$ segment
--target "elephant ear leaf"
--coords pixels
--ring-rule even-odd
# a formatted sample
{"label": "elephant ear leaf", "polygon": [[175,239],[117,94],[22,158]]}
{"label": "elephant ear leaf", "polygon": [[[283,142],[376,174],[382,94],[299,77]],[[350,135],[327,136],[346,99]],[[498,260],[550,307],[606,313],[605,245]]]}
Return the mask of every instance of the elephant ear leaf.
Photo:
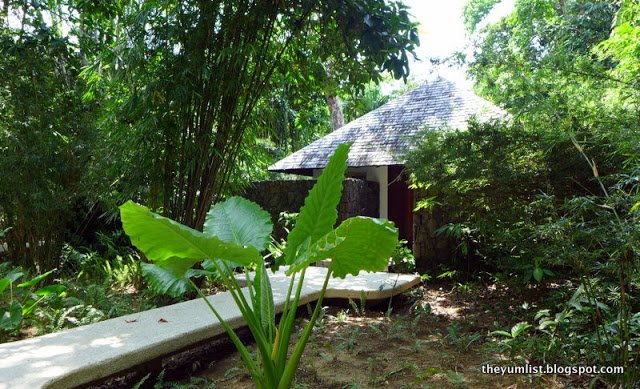
{"label": "elephant ear leaf", "polygon": [[297,271],[309,265],[310,263],[326,259],[331,259],[330,269],[336,277],[344,278],[348,274],[356,275],[361,271],[383,271],[386,267],[398,241],[398,231],[391,222],[383,220],[359,216],[347,219],[338,227],[320,239],[310,247],[308,251],[298,258],[287,271],[291,273]]}
{"label": "elephant ear leaf", "polygon": [[[148,283],[151,289],[158,293],[163,293],[175,297],[177,297],[192,289],[189,279],[192,277],[205,275],[211,273],[204,270],[184,268],[185,261],[169,261],[162,266],[154,264],[146,263],[141,263],[141,271]],[[179,264],[175,267],[170,265],[172,264]]]}
{"label": "elephant ear leaf", "polygon": [[191,268],[194,264],[209,258],[219,258],[246,266],[252,263],[261,263],[262,259],[257,249],[253,247],[245,247],[213,237],[151,212],[145,207],[129,201],[120,207],[123,226],[125,231],[129,236],[133,245],[142,251],[153,263],[157,268],[146,266],[144,272],[150,285],[156,291],[175,295],[184,292],[189,278],[194,275]]}
{"label": "elephant ear leaf", "polygon": [[273,227],[269,213],[262,209],[259,205],[255,203],[240,197],[232,197],[225,201],[213,205],[207,215],[204,226],[204,234],[207,236],[214,236],[225,242],[229,242],[244,246],[251,246],[261,251],[266,249]]}
{"label": "elephant ear leaf", "polygon": [[398,243],[398,231],[390,221],[365,217],[355,217],[347,220],[338,227],[337,231],[340,236],[344,236],[344,241],[327,255],[331,260],[330,269],[336,277],[343,278],[348,274],[356,275],[361,271],[384,271]]}
{"label": "elephant ear leaf", "polygon": [[284,252],[285,262],[290,265],[295,261],[296,257],[302,253],[311,245],[333,229],[337,219],[337,207],[340,200],[350,144],[342,144],[337,147],[334,153],[329,159],[327,165],[306,198],[298,216],[294,227],[288,237],[287,245]]}
{"label": "elephant ear leaf", "polygon": [[253,285],[255,290],[253,304],[255,311],[258,320],[262,326],[265,334],[269,334],[273,335],[270,324],[274,322],[275,316],[275,310],[272,289],[266,268],[263,263],[262,266],[258,266],[256,269]]}

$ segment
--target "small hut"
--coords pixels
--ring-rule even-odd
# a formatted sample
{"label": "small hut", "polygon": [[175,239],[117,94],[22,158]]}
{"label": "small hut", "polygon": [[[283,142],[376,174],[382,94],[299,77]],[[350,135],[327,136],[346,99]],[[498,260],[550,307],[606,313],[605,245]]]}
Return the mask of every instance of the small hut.
{"label": "small hut", "polygon": [[414,193],[408,186],[404,170],[405,156],[414,144],[419,133],[426,128],[439,128],[466,129],[468,120],[473,116],[482,121],[501,117],[506,114],[503,110],[468,90],[459,87],[453,82],[441,77],[424,84],[351,122],[270,166],[269,171],[288,173],[316,177],[327,162],[328,158],[339,144],[352,142],[348,160],[348,168],[347,175],[352,178],[360,179],[378,186],[377,204],[373,205],[378,216],[394,221],[399,230],[401,239],[414,243],[414,232],[421,229],[414,227]]}

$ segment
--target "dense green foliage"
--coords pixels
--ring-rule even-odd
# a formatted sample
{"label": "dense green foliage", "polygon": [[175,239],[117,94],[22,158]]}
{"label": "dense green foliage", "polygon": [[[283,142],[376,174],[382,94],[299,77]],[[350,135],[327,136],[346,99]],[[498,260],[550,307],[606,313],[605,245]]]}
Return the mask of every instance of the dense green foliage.
{"label": "dense green foliage", "polygon": [[365,86],[363,90],[351,96],[345,101],[344,106],[346,121],[349,122],[367,113],[376,109],[391,100],[391,97],[383,94],[381,90],[380,85],[371,83]]}
{"label": "dense green foliage", "polygon": [[[258,386],[289,386],[319,307],[287,363],[295,310],[289,308],[276,326],[267,267],[285,265],[300,281],[290,289],[294,295],[309,263],[332,257],[330,274],[339,277],[386,266],[410,272],[415,266],[409,249],[395,243],[395,229],[375,219],[353,218],[334,228],[347,150],[343,146],[310,194],[286,241],[270,240],[272,226],[266,213],[254,204],[232,195],[255,176],[265,177],[264,166],[330,131],[329,94],[343,98],[346,119],[351,120],[387,102],[376,84],[384,73],[407,80],[409,57],[418,43],[415,26],[402,3],[381,0],[211,1],[152,0],[100,2],[69,0],[33,1],[4,0],[0,12],[0,245],[0,260],[0,339],[10,340],[87,323],[172,301],[151,292],[180,297],[207,276],[226,285],[235,297],[258,343],[257,361],[231,334]],[[491,282],[508,283],[510,289],[551,289],[549,301],[513,317],[517,324],[490,332],[500,350],[513,358],[542,363],[622,365],[626,375],[602,379],[624,387],[637,386],[640,356],[640,53],[640,2],[632,0],[518,0],[512,13],[492,25],[484,22],[498,0],[471,0],[464,9],[464,23],[473,40],[468,66],[478,93],[507,110],[505,120],[485,123],[472,120],[466,130],[442,129],[427,130],[406,164],[416,183],[430,194],[419,205],[445,208],[450,222],[437,231],[453,240],[453,262],[441,278],[459,274],[461,268],[489,271]],[[233,275],[238,268],[247,271],[251,294],[246,302]],[[149,210],[130,201],[120,207],[130,241],[118,224],[118,206],[130,198],[149,205]],[[262,257],[270,249],[273,260]]]}
{"label": "dense green foliage", "polygon": [[87,193],[85,178],[91,156],[90,146],[96,133],[95,106],[81,101],[85,83],[79,76],[83,58],[72,46],[68,37],[62,36],[59,25],[47,25],[43,13],[32,7],[26,6],[22,30],[0,26],[0,166],[0,227],[13,227],[6,235],[12,257],[22,265],[47,269],[54,268],[74,214],[74,209]]}
{"label": "dense green foliage", "polygon": [[[561,275],[567,284],[559,292],[559,297],[531,318],[536,324],[519,323],[511,332],[495,332],[516,356],[545,362],[582,363],[595,360],[604,365],[621,365],[627,369],[623,376],[606,378],[629,388],[638,380],[637,370],[640,302],[637,298],[640,285],[640,226],[636,205],[640,199],[640,127],[638,120],[640,98],[636,75],[640,54],[635,48],[639,6],[636,2],[518,0],[512,14],[477,31],[469,71],[476,82],[477,91],[510,112],[504,121],[487,123],[471,122],[467,131],[446,130],[428,131],[408,162],[418,185],[425,186],[435,196],[423,200],[422,205],[446,207],[451,221],[438,231],[457,241],[454,254],[459,261],[481,262],[500,280],[544,283]],[[477,0],[467,5],[465,19],[473,32],[495,2]]]}
{"label": "dense green foliage", "polygon": [[[580,256],[570,248],[571,244],[563,230],[575,228],[576,219],[571,223],[567,218],[573,209],[585,213],[596,211],[600,188],[585,160],[571,141],[569,134],[533,128],[520,124],[471,122],[468,131],[429,131],[411,157],[409,165],[417,181],[428,185],[430,193],[436,197],[423,200],[423,206],[432,206],[439,202],[447,207],[447,214],[454,226],[445,226],[440,232],[463,239],[456,255],[469,261],[482,260],[503,271],[514,271],[521,276],[534,267],[555,265],[581,269],[588,266]],[[624,161],[608,138],[600,136],[599,143],[587,143],[584,148],[589,157],[598,162],[598,169],[607,185],[621,184],[621,191],[625,188],[615,174]],[[627,215],[635,197],[633,192],[619,204]],[[594,133],[583,133],[580,139],[592,139]],[[555,225],[559,222],[567,222],[565,226]]]}
{"label": "dense green foliage", "polygon": [[407,51],[414,47],[414,27],[401,5],[371,0],[363,4],[357,2],[307,1],[284,3],[268,1],[204,2],[150,1],[123,7],[122,24],[127,26],[118,38],[118,45],[86,71],[96,88],[105,87],[109,91],[106,126],[109,136],[127,140],[134,145],[126,159],[117,161],[118,168],[129,171],[141,169],[146,175],[134,177],[145,182],[149,192],[144,196],[154,208],[162,207],[166,215],[193,227],[201,228],[211,203],[222,195],[239,174],[236,163],[240,148],[251,148],[253,111],[272,87],[295,88],[309,93],[322,87],[325,70],[318,65],[331,59],[335,75],[358,86],[376,78],[381,70],[388,70],[399,78],[408,75]]}
{"label": "dense green foliage", "polygon": [[600,57],[606,59],[611,59],[615,61],[615,65],[611,71],[611,75],[616,79],[627,84],[637,90],[638,88],[638,75],[640,75],[640,65],[637,60],[639,55],[640,43],[640,5],[635,1],[624,1],[620,3],[620,8],[616,15],[616,19],[610,37],[606,40],[600,43],[596,50]]}
{"label": "dense green foliage", "polygon": [[[0,340],[4,339],[6,333],[10,333],[16,331],[21,328],[22,323],[25,318],[34,313],[40,303],[48,294],[64,292],[66,288],[61,285],[54,285],[38,289],[34,294],[25,296],[27,298],[21,299],[17,292],[14,297],[14,283],[23,277],[24,273],[20,272],[20,268],[14,268],[6,275],[0,279],[0,295],[4,295],[5,290],[8,290],[9,299],[2,299],[7,301],[6,306],[0,306]],[[37,284],[53,272],[50,271],[23,283],[18,284],[16,288],[25,288],[33,286]]]}
{"label": "dense green foliage", "polygon": [[[355,217],[347,219],[334,229],[344,176],[349,145],[341,145],[337,149],[308,195],[294,227],[288,237],[282,263],[288,265],[286,272],[291,278],[282,318],[277,325],[272,291],[267,268],[263,258],[256,254],[265,248],[272,229],[270,215],[250,201],[235,197],[213,206],[207,216],[203,233],[151,212],[146,208],[129,201],[121,207],[123,224],[132,241],[154,264],[143,264],[143,270],[152,287],[162,292],[178,295],[195,285],[188,277],[214,273],[228,289],[246,321],[257,344],[259,355],[256,361],[234,332],[223,320],[215,307],[211,306],[205,296],[198,290],[233,341],[258,388],[290,388],[299,362],[321,308],[324,294],[331,276],[344,278],[348,274],[357,275],[360,270],[379,271],[384,269],[397,243],[398,232],[390,222],[366,217]],[[306,269],[310,263],[331,258],[331,262],[313,314],[295,345],[293,352],[289,356],[289,345]],[[249,296],[249,302],[232,272],[237,267],[243,267]],[[200,262],[207,271],[195,270],[191,267]]]}
{"label": "dense green foliage", "polygon": [[403,3],[378,0],[355,1],[182,1],[164,0],[97,2],[62,0],[38,2],[6,0],[0,13],[0,108],[0,170],[11,173],[0,176],[0,228],[13,227],[5,237],[11,257],[22,265],[43,271],[57,266],[63,242],[80,239],[82,245],[95,243],[94,226],[117,220],[116,206],[132,197],[183,223],[201,228],[211,203],[234,192],[257,175],[264,175],[264,168],[275,158],[303,146],[330,128],[325,96],[328,90],[357,95],[370,82],[378,82],[385,71],[399,79],[409,75],[408,58],[418,43],[416,28]]}
{"label": "dense green foliage", "polygon": [[137,268],[122,260],[109,261],[109,258],[102,258],[95,252],[82,253],[66,246],[63,256],[63,268],[34,276],[29,270],[14,266],[11,262],[0,263],[0,342],[11,341],[58,331],[149,309],[177,301],[166,296],[160,296],[148,290],[136,291],[134,286],[138,277]]}

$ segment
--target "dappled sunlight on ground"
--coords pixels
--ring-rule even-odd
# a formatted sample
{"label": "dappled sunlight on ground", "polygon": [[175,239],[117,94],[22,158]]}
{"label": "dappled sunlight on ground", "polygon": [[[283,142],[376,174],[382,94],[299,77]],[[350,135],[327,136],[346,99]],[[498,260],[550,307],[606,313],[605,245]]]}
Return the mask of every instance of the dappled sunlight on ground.
{"label": "dappled sunlight on ground", "polygon": [[[344,306],[328,308],[320,318],[302,359],[297,376],[299,387],[324,389],[389,387],[396,388],[539,388],[559,388],[565,386],[563,381],[554,376],[494,375],[482,374],[481,365],[488,363],[509,363],[505,356],[489,346],[489,331],[495,320],[510,320],[503,310],[517,303],[504,304],[492,313],[486,308],[495,306],[498,297],[504,298],[505,291],[487,288],[480,293],[462,293],[451,290],[451,286],[431,286],[412,292],[411,296],[398,297],[390,315],[385,303],[375,309],[362,307],[357,300]],[[235,389],[253,387],[236,352],[213,364],[201,375],[188,381],[192,384],[199,380],[203,383],[193,387],[203,387],[214,382],[219,387]],[[298,330],[305,323],[299,323]]]}
{"label": "dappled sunlight on ground", "polygon": [[433,313],[437,315],[441,315],[453,320],[457,320],[461,319],[462,315],[461,311],[463,310],[464,306],[463,304],[452,304],[447,297],[451,294],[443,291],[441,287],[440,289],[436,290],[429,289],[425,291],[425,299],[430,306]]}

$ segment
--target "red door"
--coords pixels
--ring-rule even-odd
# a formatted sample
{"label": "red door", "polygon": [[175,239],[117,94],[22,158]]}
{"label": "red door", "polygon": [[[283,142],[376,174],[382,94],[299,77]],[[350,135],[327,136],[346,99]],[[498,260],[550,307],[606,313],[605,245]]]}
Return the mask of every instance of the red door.
{"label": "red door", "polygon": [[393,221],[399,229],[399,233],[400,239],[404,239],[408,241],[408,247],[412,247],[413,239],[413,191],[408,186],[406,174],[403,173],[404,166],[399,165],[388,166],[388,177],[389,181],[388,190],[388,214],[389,220]]}

